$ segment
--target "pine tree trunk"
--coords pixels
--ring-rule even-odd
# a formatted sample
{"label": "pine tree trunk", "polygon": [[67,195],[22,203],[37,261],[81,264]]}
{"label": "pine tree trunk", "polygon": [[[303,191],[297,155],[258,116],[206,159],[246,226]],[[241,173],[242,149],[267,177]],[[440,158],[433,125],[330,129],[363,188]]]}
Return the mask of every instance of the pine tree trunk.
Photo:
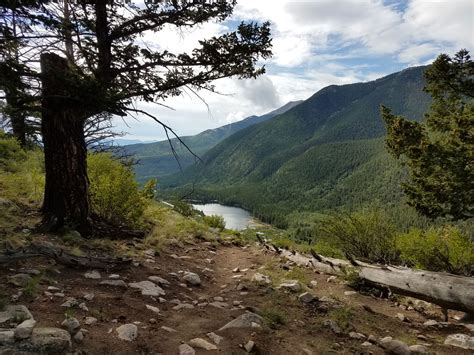
{"label": "pine tree trunk", "polygon": [[44,147],[46,179],[43,212],[46,224],[50,229],[54,230],[67,224],[85,234],[90,234],[90,203],[88,191],[89,186],[86,161],[87,153],[84,135],[84,128],[85,116],[81,109],[80,103],[74,102],[74,94],[70,88],[74,86],[70,82],[73,77],[67,64],[67,60],[54,54],[48,53],[41,55],[42,86],[43,92],[42,110],[43,108],[41,128]]}

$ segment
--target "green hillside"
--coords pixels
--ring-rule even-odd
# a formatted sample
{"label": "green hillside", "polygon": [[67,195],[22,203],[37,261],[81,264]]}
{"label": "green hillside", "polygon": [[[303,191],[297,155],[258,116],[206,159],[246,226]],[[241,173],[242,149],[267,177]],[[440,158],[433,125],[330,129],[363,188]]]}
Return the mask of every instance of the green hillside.
{"label": "green hillside", "polygon": [[[166,140],[158,142],[145,144],[136,144],[124,146],[123,150],[126,154],[133,155],[139,162],[134,168],[138,180],[142,182],[152,178],[158,178],[179,172],[180,167],[170,148],[170,143]],[[263,122],[283,113],[301,103],[301,101],[290,102],[279,108],[271,112],[261,116],[251,116],[243,120],[214,129],[210,129],[196,135],[181,137],[184,143],[198,156],[203,156],[210,149],[218,143],[228,137],[240,130],[253,125]],[[195,162],[194,156],[175,138],[170,140],[179,156],[179,161],[183,169],[191,165]]]}
{"label": "green hillside", "polygon": [[420,120],[430,104],[430,97],[423,91],[424,83],[423,74],[425,67],[415,67],[371,82],[339,86],[326,87],[301,104],[271,120],[240,131],[219,143],[204,156],[205,163],[190,168],[183,174],[179,174],[164,180],[162,186],[179,188],[195,182],[196,198],[214,198],[224,202],[242,205],[267,220],[280,220],[285,215],[294,211],[323,211],[343,207],[350,208],[370,203],[376,200],[397,204],[402,196],[398,187],[402,172],[396,162],[385,152],[383,140],[384,128],[379,112],[380,104],[393,108],[395,113]]}

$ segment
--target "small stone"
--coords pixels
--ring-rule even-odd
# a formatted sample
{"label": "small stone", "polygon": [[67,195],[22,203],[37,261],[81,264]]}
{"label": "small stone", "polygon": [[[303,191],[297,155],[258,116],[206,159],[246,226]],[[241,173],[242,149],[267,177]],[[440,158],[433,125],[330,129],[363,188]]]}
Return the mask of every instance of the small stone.
{"label": "small stone", "polygon": [[329,283],[333,282],[337,280],[337,277],[335,276],[331,276],[325,281],[328,283]]}
{"label": "small stone", "polygon": [[116,274],[112,274],[108,276],[109,279],[116,280],[120,279],[120,275]]}
{"label": "small stone", "polygon": [[249,353],[252,352],[253,348],[254,350],[255,344],[254,342],[250,340],[250,341],[247,342],[244,346],[244,348],[248,354]]}
{"label": "small stone", "polygon": [[386,350],[387,353],[395,355],[408,355],[410,354],[410,350],[407,344],[398,340],[391,339],[391,337],[387,337],[383,339],[382,339],[380,343],[381,347]]}
{"label": "small stone", "polygon": [[355,291],[346,291],[345,290],[344,295],[348,296],[352,296],[357,294],[357,292]]}
{"label": "small stone", "polygon": [[218,349],[217,346],[201,338],[195,338],[191,340],[190,339],[189,344],[193,347],[203,349],[208,351],[212,350],[216,350]]}
{"label": "small stone", "polygon": [[73,340],[79,343],[83,343],[82,342],[84,338],[84,335],[82,331],[79,331],[74,335]]}
{"label": "small stone", "polygon": [[214,301],[220,302],[224,302],[224,298],[219,296],[217,297],[212,298],[214,299]]}
{"label": "small stone", "polygon": [[233,273],[239,273],[240,272],[240,268],[238,267],[237,267],[233,269]]}
{"label": "small stone", "polygon": [[234,300],[233,302],[233,306],[239,306],[243,303],[240,301]]}
{"label": "small stone", "polygon": [[0,330],[0,344],[13,344],[15,341],[14,331],[12,330]]}
{"label": "small stone", "polygon": [[75,318],[67,318],[61,323],[62,327],[66,329],[70,334],[74,334],[80,327],[80,322]]}
{"label": "small stone", "polygon": [[445,341],[444,344],[469,350],[474,350],[474,337],[471,337],[465,334],[454,334],[448,336]]}
{"label": "small stone", "polygon": [[377,338],[373,335],[371,334],[370,336],[369,334],[368,341],[374,344],[378,343],[377,342]]}
{"label": "small stone", "polygon": [[146,308],[151,311],[157,314],[161,313],[160,312],[159,308],[149,305],[146,305]]}
{"label": "small stone", "polygon": [[36,321],[33,319],[29,319],[24,321],[17,326],[14,331],[14,337],[17,339],[26,339],[30,337],[34,328],[36,325]]}
{"label": "small stone", "polygon": [[224,339],[223,337],[218,335],[213,332],[209,333],[207,333],[207,336],[217,345],[219,345],[222,340]]}
{"label": "small stone", "polygon": [[282,289],[287,290],[291,292],[297,292],[301,290],[301,284],[296,280],[289,280],[284,282],[277,287],[277,289]]}
{"label": "small stone", "polygon": [[98,319],[94,317],[86,317],[85,320],[84,324],[91,326],[89,325],[93,325],[97,323],[98,321]]}
{"label": "small stone", "polygon": [[94,270],[92,271],[90,271],[84,274],[84,277],[88,279],[95,279],[93,280],[101,279],[101,275],[98,271]]}
{"label": "small stone", "polygon": [[308,304],[314,302],[316,299],[316,297],[311,294],[312,293],[306,292],[298,296],[298,299],[302,302]]}
{"label": "small stone", "polygon": [[366,341],[362,343],[361,346],[368,347],[368,346],[372,346],[372,343],[367,341]]}
{"label": "small stone", "polygon": [[190,272],[186,272],[183,277],[183,280],[188,284],[192,286],[197,286],[201,285],[201,280],[199,276],[195,273]]}
{"label": "small stone", "polygon": [[91,301],[94,299],[95,295],[92,293],[88,293],[90,294],[86,294],[83,296],[83,300],[84,298],[85,300],[90,302]]}
{"label": "small stone", "polygon": [[154,283],[150,281],[142,281],[140,282],[135,283],[131,283],[128,285],[132,288],[138,289],[140,290],[142,295],[145,296],[152,296],[156,297],[166,295],[165,291]]}
{"label": "small stone", "polygon": [[262,317],[254,313],[250,312],[246,312],[235,319],[231,321],[219,329],[219,331],[222,331],[226,329],[235,328],[252,328],[261,327],[264,323],[264,321]]}
{"label": "small stone", "polygon": [[187,344],[181,344],[178,349],[179,351],[179,355],[195,355],[196,353],[194,349],[190,346]]}
{"label": "small stone", "polygon": [[100,281],[100,285],[103,285],[115,287],[127,288],[127,284],[122,280],[105,280],[101,282]]}
{"label": "small stone", "polygon": [[44,295],[48,297],[52,297],[54,295],[50,292],[46,291],[45,290]]}
{"label": "small stone", "polygon": [[183,304],[179,304],[173,307],[173,310],[190,309],[194,309],[195,308],[194,305],[185,303],[181,303]]}
{"label": "small stone", "polygon": [[313,288],[317,286],[318,282],[316,280],[312,280],[310,283],[310,287]]}
{"label": "small stone", "polygon": [[425,322],[424,321],[423,326],[430,327],[437,326],[440,324],[435,320],[429,320]]}
{"label": "small stone", "polygon": [[23,305],[10,305],[6,307],[5,306],[5,310],[0,312],[0,325],[13,320],[17,323],[20,323],[24,321],[29,319],[33,319],[33,317],[28,308]]}
{"label": "small stone", "polygon": [[161,329],[167,332],[171,333],[175,333],[178,332],[174,329],[166,326],[162,326]]}
{"label": "small stone", "polygon": [[170,285],[170,282],[167,280],[158,276],[149,276],[148,279],[153,282],[161,286],[166,286]]}
{"label": "small stone", "polygon": [[332,331],[336,334],[340,334],[342,332],[340,328],[336,322],[334,320],[330,319],[324,321],[324,325],[325,325],[331,328]]}
{"label": "small stone", "polygon": [[134,324],[124,324],[116,329],[117,335],[118,333],[118,338],[125,341],[129,341],[129,342],[133,341],[137,338],[138,334],[138,329],[136,325]]}
{"label": "small stone", "polygon": [[67,352],[71,345],[71,338],[69,333],[65,330],[57,328],[40,328],[36,327],[33,331],[29,341],[34,350],[38,353],[58,353],[62,354]]}
{"label": "small stone", "polygon": [[359,340],[363,340],[367,338],[364,334],[355,332],[350,332],[349,335],[351,338]]}
{"label": "small stone", "polygon": [[151,249],[148,249],[144,251],[144,255],[150,257],[154,257],[156,254],[155,250]]}
{"label": "small stone", "polygon": [[208,306],[216,307],[214,308],[224,309],[229,307],[229,305],[227,303],[223,302],[213,302],[208,304],[210,305]]}
{"label": "small stone", "polygon": [[65,296],[65,294],[61,292],[56,292],[58,293],[54,293],[53,296],[60,298],[64,298]]}
{"label": "small stone", "polygon": [[57,287],[52,286],[48,286],[47,290],[51,292],[61,292],[61,289]]}
{"label": "small stone", "polygon": [[71,297],[70,296],[62,305],[61,303],[61,307],[72,308],[78,306],[78,302],[75,298]]}
{"label": "small stone", "polygon": [[396,318],[397,318],[401,321],[403,322],[407,320],[404,314],[400,313],[397,313]]}
{"label": "small stone", "polygon": [[254,282],[267,284],[271,284],[271,280],[269,276],[259,273],[255,273],[252,278],[253,283]]}
{"label": "small stone", "polygon": [[89,310],[86,304],[83,302],[84,303],[80,303],[79,306],[80,309],[86,312],[90,311]]}

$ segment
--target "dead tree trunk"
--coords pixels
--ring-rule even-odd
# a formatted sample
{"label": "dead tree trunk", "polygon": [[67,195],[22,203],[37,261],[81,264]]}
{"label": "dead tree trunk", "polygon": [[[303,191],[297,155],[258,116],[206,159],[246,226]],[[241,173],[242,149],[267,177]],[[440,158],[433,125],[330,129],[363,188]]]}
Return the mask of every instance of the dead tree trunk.
{"label": "dead tree trunk", "polygon": [[381,266],[369,264],[353,260],[352,262],[331,258],[327,258],[317,255],[310,257],[297,253],[293,253],[279,248],[278,252],[283,256],[299,265],[311,267],[317,271],[335,275],[340,275],[349,271],[357,273],[359,277],[370,284],[388,287],[392,292],[403,295],[412,297],[436,304],[444,308],[449,309],[457,310],[469,313],[474,313],[474,278],[461,276],[445,273],[432,272],[401,267]]}
{"label": "dead tree trunk", "polygon": [[41,54],[41,63],[43,98],[42,103],[43,110],[41,128],[44,146],[46,179],[43,209],[46,225],[53,230],[68,224],[85,234],[90,234],[90,216],[89,185],[86,162],[87,154],[84,136],[84,128],[85,116],[81,111],[81,104],[75,101],[76,95],[71,91],[74,85],[71,81],[73,77],[66,59],[51,53]]}

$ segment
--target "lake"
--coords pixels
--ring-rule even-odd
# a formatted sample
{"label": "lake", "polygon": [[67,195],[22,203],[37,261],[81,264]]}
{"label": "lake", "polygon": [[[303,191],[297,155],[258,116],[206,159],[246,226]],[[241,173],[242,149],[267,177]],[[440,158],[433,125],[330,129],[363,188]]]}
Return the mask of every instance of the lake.
{"label": "lake", "polygon": [[231,229],[237,230],[241,230],[245,229],[254,225],[253,219],[250,213],[242,208],[226,206],[220,204],[214,203],[208,204],[193,204],[193,207],[198,210],[203,212],[206,215],[219,215],[223,217],[226,223],[226,228]]}

